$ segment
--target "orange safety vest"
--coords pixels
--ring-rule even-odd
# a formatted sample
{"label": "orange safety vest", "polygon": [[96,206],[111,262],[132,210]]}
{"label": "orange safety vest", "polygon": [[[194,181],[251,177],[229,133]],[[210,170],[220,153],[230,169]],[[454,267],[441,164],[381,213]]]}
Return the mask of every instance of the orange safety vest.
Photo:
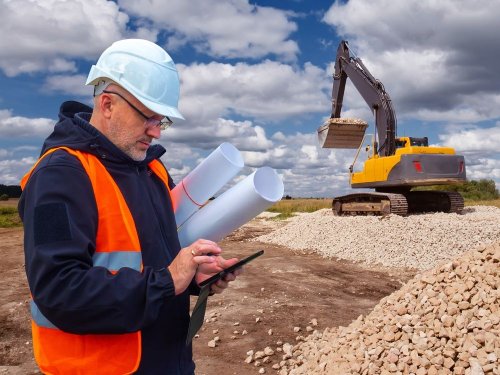
{"label": "orange safety vest", "polygon": [[[43,315],[32,299],[31,304],[33,345],[35,359],[42,372],[48,374],[130,374],[137,370],[141,357],[141,332],[118,334],[73,334],[60,330]],[[142,254],[134,220],[122,194],[114,180],[98,158],[91,154],[63,147],[48,150],[21,180],[21,186],[23,190],[32,173],[42,158],[55,151],[61,149],[78,158],[90,178],[96,201],[98,213],[98,221],[96,247],[93,257],[93,265],[107,268],[113,274],[123,267],[128,267],[142,272]],[[152,171],[162,180],[170,194],[166,169],[157,159],[148,164]]]}

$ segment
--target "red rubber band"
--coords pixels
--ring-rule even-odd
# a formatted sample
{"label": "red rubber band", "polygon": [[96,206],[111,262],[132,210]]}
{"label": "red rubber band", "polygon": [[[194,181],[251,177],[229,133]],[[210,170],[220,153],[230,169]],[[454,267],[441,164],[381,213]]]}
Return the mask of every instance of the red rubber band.
{"label": "red rubber band", "polygon": [[184,191],[187,197],[196,205],[200,207],[204,206],[203,205],[198,203],[194,200],[192,198],[187,191],[184,184],[183,180],[181,180],[181,184]]}

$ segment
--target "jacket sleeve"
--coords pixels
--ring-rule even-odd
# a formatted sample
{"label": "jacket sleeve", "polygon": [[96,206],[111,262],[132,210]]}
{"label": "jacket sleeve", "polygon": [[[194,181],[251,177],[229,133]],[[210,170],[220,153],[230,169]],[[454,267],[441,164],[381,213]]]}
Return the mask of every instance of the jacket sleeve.
{"label": "jacket sleeve", "polygon": [[56,152],[43,160],[32,175],[21,197],[19,209],[25,228],[25,260],[28,282],[34,301],[43,315],[57,327],[68,332],[83,334],[90,333],[123,333],[137,331],[156,320],[163,304],[176,298],[172,278],[167,268],[156,270],[145,266],[142,273],[129,268],[122,268],[114,275],[102,267],[92,267],[97,229],[97,209],[90,180],[76,158]]}

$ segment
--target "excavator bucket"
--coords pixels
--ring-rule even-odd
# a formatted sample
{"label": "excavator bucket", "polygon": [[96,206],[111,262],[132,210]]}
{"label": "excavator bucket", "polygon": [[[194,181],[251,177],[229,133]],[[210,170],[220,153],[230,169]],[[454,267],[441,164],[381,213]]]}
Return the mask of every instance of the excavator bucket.
{"label": "excavator bucket", "polygon": [[366,129],[368,125],[365,121],[357,119],[341,118],[329,118],[325,124],[318,128],[318,139],[322,148],[342,148],[357,149],[363,140]]}

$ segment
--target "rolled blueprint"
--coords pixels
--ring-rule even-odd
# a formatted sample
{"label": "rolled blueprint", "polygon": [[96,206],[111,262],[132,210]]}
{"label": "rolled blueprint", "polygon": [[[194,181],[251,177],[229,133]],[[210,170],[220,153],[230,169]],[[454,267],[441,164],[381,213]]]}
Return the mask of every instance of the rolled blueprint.
{"label": "rolled blueprint", "polygon": [[244,165],[244,162],[240,152],[231,143],[224,142],[204,160],[171,191],[174,211],[178,228],[210,198],[238,173]]}
{"label": "rolled blueprint", "polygon": [[189,218],[178,231],[180,243],[183,248],[200,238],[218,241],[256,216],[270,206],[282,198],[284,191],[283,181],[271,167],[262,167],[206,205]]}

